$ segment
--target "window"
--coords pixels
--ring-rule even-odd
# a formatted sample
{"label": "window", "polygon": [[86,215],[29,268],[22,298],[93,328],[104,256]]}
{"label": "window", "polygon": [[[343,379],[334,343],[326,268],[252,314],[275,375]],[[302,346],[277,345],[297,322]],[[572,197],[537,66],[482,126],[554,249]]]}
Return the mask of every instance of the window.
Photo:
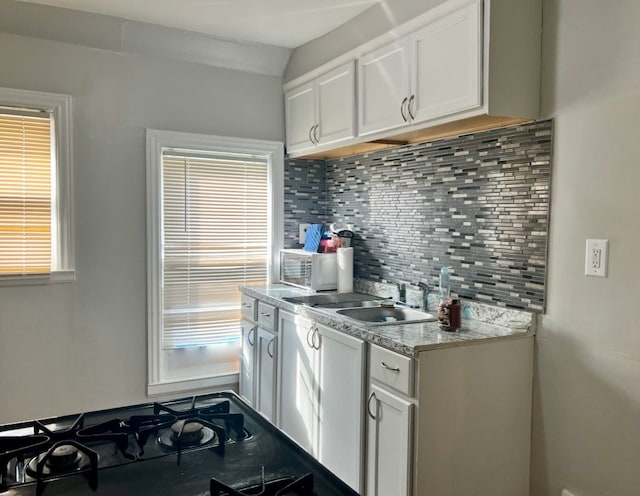
{"label": "window", "polygon": [[73,280],[73,262],[71,222],[71,96],[0,88],[0,284],[20,284],[24,283]]}
{"label": "window", "polygon": [[282,242],[283,220],[283,145],[279,143],[147,130],[148,229],[149,249],[148,285],[149,327],[149,395],[226,384],[237,381],[240,340],[240,285],[270,282],[277,273],[278,250]]}

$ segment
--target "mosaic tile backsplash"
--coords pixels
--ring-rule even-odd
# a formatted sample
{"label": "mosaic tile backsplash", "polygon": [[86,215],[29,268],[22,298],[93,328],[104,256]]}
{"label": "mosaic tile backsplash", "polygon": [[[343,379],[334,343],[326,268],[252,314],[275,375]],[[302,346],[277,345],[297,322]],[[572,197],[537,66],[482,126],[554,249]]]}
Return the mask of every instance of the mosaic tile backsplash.
{"label": "mosaic tile backsplash", "polygon": [[542,311],[544,307],[544,298],[552,142],[552,121],[537,122],[327,161],[288,160],[285,189],[286,246],[297,247],[298,222],[347,222],[355,225],[355,277],[389,283],[404,281],[413,284],[423,280],[436,289],[440,267],[452,266],[451,287],[457,295],[503,306]]}
{"label": "mosaic tile backsplash", "polygon": [[298,224],[303,223],[320,223],[326,221],[327,209],[327,200],[326,163],[321,160],[305,160],[285,159],[284,196],[284,248],[299,248],[303,247],[298,243],[299,237]]}

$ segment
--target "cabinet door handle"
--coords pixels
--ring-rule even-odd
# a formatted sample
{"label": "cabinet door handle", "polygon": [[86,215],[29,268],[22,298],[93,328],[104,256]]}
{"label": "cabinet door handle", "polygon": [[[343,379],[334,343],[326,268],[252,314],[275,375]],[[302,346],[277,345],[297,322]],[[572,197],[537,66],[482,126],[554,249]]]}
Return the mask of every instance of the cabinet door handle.
{"label": "cabinet door handle", "polygon": [[251,337],[253,332],[254,336],[255,334],[256,327],[252,327],[249,331],[247,335],[247,340],[250,345],[253,346],[255,342],[255,339],[252,341]]}
{"label": "cabinet door handle", "polygon": [[271,359],[272,358],[274,357],[272,350],[271,352],[270,349],[271,346],[274,342],[275,338],[273,338],[268,342],[267,347],[267,353]]}
{"label": "cabinet door handle", "polygon": [[377,405],[377,399],[375,395],[375,392],[372,392],[369,397],[367,401],[367,412],[371,419],[376,420],[376,416],[373,414],[371,412],[370,406],[372,398],[373,399],[375,399]]}
{"label": "cabinet door handle", "polygon": [[312,340],[310,339],[310,335],[313,330],[315,333],[315,329],[314,325],[311,325],[308,330],[306,337],[306,339],[307,343],[310,348],[314,348],[314,346]]}
{"label": "cabinet door handle", "polygon": [[387,365],[383,360],[381,363],[381,367],[382,367],[387,370],[397,373],[398,373],[401,371],[399,367],[391,367]]}
{"label": "cabinet door handle", "polygon": [[[314,332],[311,337],[312,344],[314,349],[319,350],[321,342],[321,338],[319,334],[319,330],[317,326],[316,325]],[[316,342],[316,335],[317,337],[317,345]]]}
{"label": "cabinet door handle", "polygon": [[312,132],[314,128],[314,126],[311,126],[308,133],[309,140],[312,144],[316,144],[313,139],[312,136]]}
{"label": "cabinet door handle", "polygon": [[402,117],[405,122],[408,120],[405,114],[405,106],[407,102],[408,98],[406,96],[402,101],[400,110]]}
{"label": "cabinet door handle", "polygon": [[415,95],[411,95],[411,96],[408,102],[407,107],[410,118],[413,120],[415,119],[415,116],[412,111],[412,105],[415,100]]}
{"label": "cabinet door handle", "polygon": [[314,132],[315,144],[318,145],[319,143],[319,124],[316,124],[314,127]]}

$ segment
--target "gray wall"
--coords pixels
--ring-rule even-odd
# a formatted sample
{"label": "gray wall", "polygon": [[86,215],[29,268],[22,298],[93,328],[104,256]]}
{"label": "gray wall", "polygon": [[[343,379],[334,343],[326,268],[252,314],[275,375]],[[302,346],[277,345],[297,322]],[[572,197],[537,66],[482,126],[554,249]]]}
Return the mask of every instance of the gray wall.
{"label": "gray wall", "polygon": [[[637,306],[640,301],[640,264],[637,259],[640,242],[640,154],[638,146],[640,126],[640,2],[633,0],[606,2],[596,0],[544,0],[542,117],[554,117],[554,150],[546,315],[538,332],[533,442],[532,496],[559,496],[562,486],[572,489],[577,496],[636,496],[640,491],[640,323]],[[607,279],[584,277],[585,238],[609,238],[609,275]]]}
{"label": "gray wall", "polygon": [[350,50],[355,48],[376,37],[444,2],[446,0],[383,0],[365,11],[346,24],[294,50],[287,66],[284,76],[284,81],[290,81]]}
{"label": "gray wall", "polygon": [[282,78],[252,74],[153,57],[119,53],[51,41],[0,33],[0,86],[71,94],[74,99],[74,151],[75,239],[77,279],[76,283],[20,287],[0,287],[0,423],[4,422],[146,401],[147,354],[146,343],[146,266],[145,153],[144,128],[151,128],[283,141]]}

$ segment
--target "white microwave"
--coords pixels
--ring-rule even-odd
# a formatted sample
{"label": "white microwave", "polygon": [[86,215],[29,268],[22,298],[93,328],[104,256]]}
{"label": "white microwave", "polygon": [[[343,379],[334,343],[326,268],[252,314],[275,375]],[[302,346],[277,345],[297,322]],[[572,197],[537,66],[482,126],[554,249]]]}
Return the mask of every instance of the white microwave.
{"label": "white microwave", "polygon": [[337,253],[316,253],[310,252],[300,249],[285,249],[280,251],[280,282],[302,288],[319,291],[326,290],[337,290]]}

